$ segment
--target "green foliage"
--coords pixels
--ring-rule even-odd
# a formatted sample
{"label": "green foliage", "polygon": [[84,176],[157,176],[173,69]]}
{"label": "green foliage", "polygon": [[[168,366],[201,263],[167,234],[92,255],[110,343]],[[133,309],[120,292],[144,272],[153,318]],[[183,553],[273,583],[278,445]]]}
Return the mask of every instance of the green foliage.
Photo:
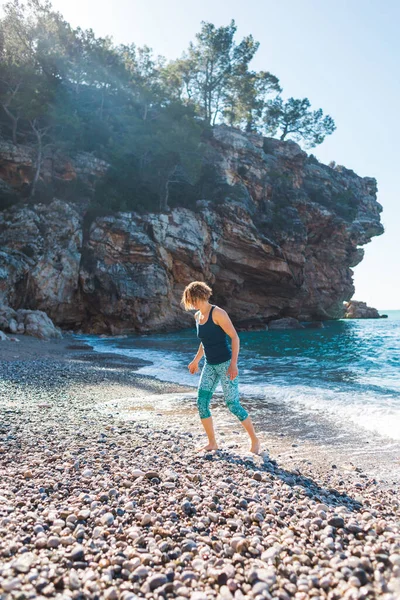
{"label": "green foliage", "polygon": [[[188,50],[181,59],[171,62],[166,68],[164,72],[165,79],[170,82],[174,81],[179,90],[178,95],[197,107],[199,114],[209,123],[214,124],[229,112],[228,122],[233,123],[232,110],[235,103],[235,97],[240,96],[240,86],[249,94],[248,87],[250,88],[248,66],[259,46],[250,35],[244,38],[239,44],[235,43],[234,38],[237,28],[233,19],[228,26],[216,28],[212,23],[202,21],[201,31],[196,36],[196,43],[190,43]],[[245,77],[249,81],[246,90],[244,83]],[[253,81],[252,89],[255,93],[255,85]]]}
{"label": "green foliage", "polygon": [[316,156],[315,155],[311,153],[307,158],[308,162],[314,164],[319,165],[320,163]]}
{"label": "green foliage", "polygon": [[334,121],[329,115],[323,116],[322,108],[312,112],[310,109],[311,104],[307,98],[299,99],[289,98],[285,104],[282,97],[278,96],[273,100],[268,101],[264,119],[266,134],[274,136],[280,131],[280,139],[284,141],[288,135],[295,141],[304,141],[307,148],[310,148],[322,143],[327,135],[331,135],[336,128]]}
{"label": "green foliage", "polygon": [[[200,31],[181,58],[169,63],[146,46],[140,48],[133,44],[115,45],[110,37],[96,37],[92,29],[72,28],[47,0],[11,0],[4,5],[4,16],[0,21],[0,130],[3,137],[16,143],[28,143],[37,147],[37,160],[30,198],[48,201],[46,194],[93,201],[93,207],[116,210],[168,210],[175,206],[195,206],[197,200],[204,198],[220,202],[227,198],[236,199],[243,195],[242,188],[232,189],[204,161],[204,145],[215,123],[225,122],[251,132],[263,129],[269,95],[281,91],[277,77],[266,71],[256,72],[248,67],[259,46],[250,34],[237,43],[234,38],[237,30],[235,22],[217,28],[212,23],[202,22]],[[110,171],[91,197],[90,191],[56,182],[45,191],[40,182],[41,162],[48,146],[71,155],[84,151],[110,162]],[[305,114],[295,117],[303,122],[296,130],[300,138],[320,143],[327,132],[326,116],[323,128],[316,110],[311,118]],[[270,127],[274,121],[269,111]]]}
{"label": "green foliage", "polygon": [[142,212],[158,210],[158,196],[142,180],[140,176],[140,167],[139,162],[136,156],[132,154],[126,154],[116,158],[103,180],[97,183],[93,202],[93,206],[98,208],[108,209],[114,211],[135,211]]}
{"label": "green foliage", "polygon": [[242,69],[242,72],[238,71],[236,75],[231,78],[231,85],[226,91],[224,98],[225,104],[222,114],[225,119],[230,125],[239,127],[248,132],[257,132],[261,130],[263,123],[263,116],[267,103],[268,96],[272,93],[282,91],[277,77],[268,72],[262,71],[258,73],[247,69]]}

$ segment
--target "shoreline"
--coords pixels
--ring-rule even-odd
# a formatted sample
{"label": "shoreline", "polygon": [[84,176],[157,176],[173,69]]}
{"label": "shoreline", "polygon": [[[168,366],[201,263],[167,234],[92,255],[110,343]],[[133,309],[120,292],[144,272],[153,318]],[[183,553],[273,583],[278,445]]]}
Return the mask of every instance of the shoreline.
{"label": "shoreline", "polygon": [[[272,401],[266,403],[255,397],[244,397],[243,403],[249,411],[262,442],[262,448],[287,468],[304,470],[311,468],[332,477],[347,473],[375,479],[384,487],[400,486],[400,443],[349,425],[345,432],[340,426],[335,427],[330,419],[318,414],[318,436],[313,433],[316,426],[312,415],[305,410],[305,417],[289,406]],[[200,444],[206,437],[198,417],[196,402],[196,387],[159,379],[155,376],[137,373],[141,366],[154,364],[150,361],[112,352],[98,352],[88,344],[76,339],[75,334],[66,334],[62,339],[45,341],[27,336],[17,336],[19,343],[0,344],[0,361],[28,361],[53,359],[72,364],[87,365],[87,378],[94,368],[104,372],[104,382],[108,382],[110,389],[104,390],[99,401],[94,403],[95,408],[124,422],[133,420],[157,427],[163,426],[166,418],[176,420],[179,432],[191,431]],[[222,393],[215,392],[211,405],[216,433],[222,448],[239,448],[243,454],[247,454],[248,437],[238,421],[229,413],[224,404]],[[160,406],[158,399],[159,393],[166,399]],[[267,411],[268,419],[264,419]]]}
{"label": "shoreline", "polygon": [[[222,435],[223,446],[219,451],[200,455],[193,450],[205,438],[193,405],[175,421],[166,409],[153,408],[171,395],[183,394],[193,398],[193,388],[165,382],[136,372],[143,362],[114,354],[113,363],[86,348],[68,349],[70,345],[81,346],[71,335],[50,343],[20,336],[21,342],[0,344],[0,405],[3,416],[0,428],[0,526],[2,533],[0,540],[0,598],[103,598],[110,600],[162,597],[197,600],[253,598],[351,600],[378,598],[396,600],[400,593],[400,512],[398,484],[381,482],[365,473],[358,464],[332,467],[331,456],[310,442],[293,446],[295,438],[267,435],[270,460],[248,454],[246,433]],[[111,403],[121,404],[148,403],[151,421],[122,419]]]}

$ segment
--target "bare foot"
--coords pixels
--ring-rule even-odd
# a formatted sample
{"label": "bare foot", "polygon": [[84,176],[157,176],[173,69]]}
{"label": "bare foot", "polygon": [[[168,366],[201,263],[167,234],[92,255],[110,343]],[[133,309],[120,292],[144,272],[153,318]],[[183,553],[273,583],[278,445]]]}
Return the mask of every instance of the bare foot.
{"label": "bare foot", "polygon": [[251,453],[258,454],[260,453],[260,442],[258,438],[255,438],[252,442],[250,450]]}
{"label": "bare foot", "polygon": [[204,451],[214,450],[218,450],[218,447],[216,443],[214,444],[210,444],[210,443],[205,446],[204,446],[197,448],[196,449],[197,452]]}

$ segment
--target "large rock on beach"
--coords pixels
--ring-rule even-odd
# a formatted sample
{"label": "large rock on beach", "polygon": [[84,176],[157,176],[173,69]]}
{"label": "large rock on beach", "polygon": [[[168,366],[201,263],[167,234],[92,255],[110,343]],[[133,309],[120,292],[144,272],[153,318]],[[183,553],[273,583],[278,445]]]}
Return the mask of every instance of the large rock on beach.
{"label": "large rock on beach", "polygon": [[0,305],[0,323],[2,328],[7,332],[15,334],[24,334],[45,340],[62,338],[62,334],[60,328],[56,327],[52,321],[45,312],[38,310],[33,310],[21,309],[15,310],[7,306]]}

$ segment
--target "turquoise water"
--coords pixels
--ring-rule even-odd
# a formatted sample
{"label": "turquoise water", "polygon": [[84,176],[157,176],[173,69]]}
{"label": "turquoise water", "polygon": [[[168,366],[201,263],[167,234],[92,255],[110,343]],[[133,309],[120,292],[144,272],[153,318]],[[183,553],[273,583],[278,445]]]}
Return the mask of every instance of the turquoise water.
{"label": "turquoise water", "polygon": [[[367,431],[400,441],[400,311],[380,311],[388,315],[388,319],[327,321],[322,329],[289,330],[240,333],[241,347],[239,361],[240,390],[246,396],[256,397],[266,403],[270,400],[297,408],[302,415],[321,413],[337,425],[345,426],[349,423]],[[199,374],[190,375],[187,368],[198,348],[195,327],[177,333],[134,336],[123,338],[101,338],[94,336],[83,336],[99,351],[120,353],[149,360],[154,364],[142,368],[139,372],[155,376],[160,379],[197,386]]]}

